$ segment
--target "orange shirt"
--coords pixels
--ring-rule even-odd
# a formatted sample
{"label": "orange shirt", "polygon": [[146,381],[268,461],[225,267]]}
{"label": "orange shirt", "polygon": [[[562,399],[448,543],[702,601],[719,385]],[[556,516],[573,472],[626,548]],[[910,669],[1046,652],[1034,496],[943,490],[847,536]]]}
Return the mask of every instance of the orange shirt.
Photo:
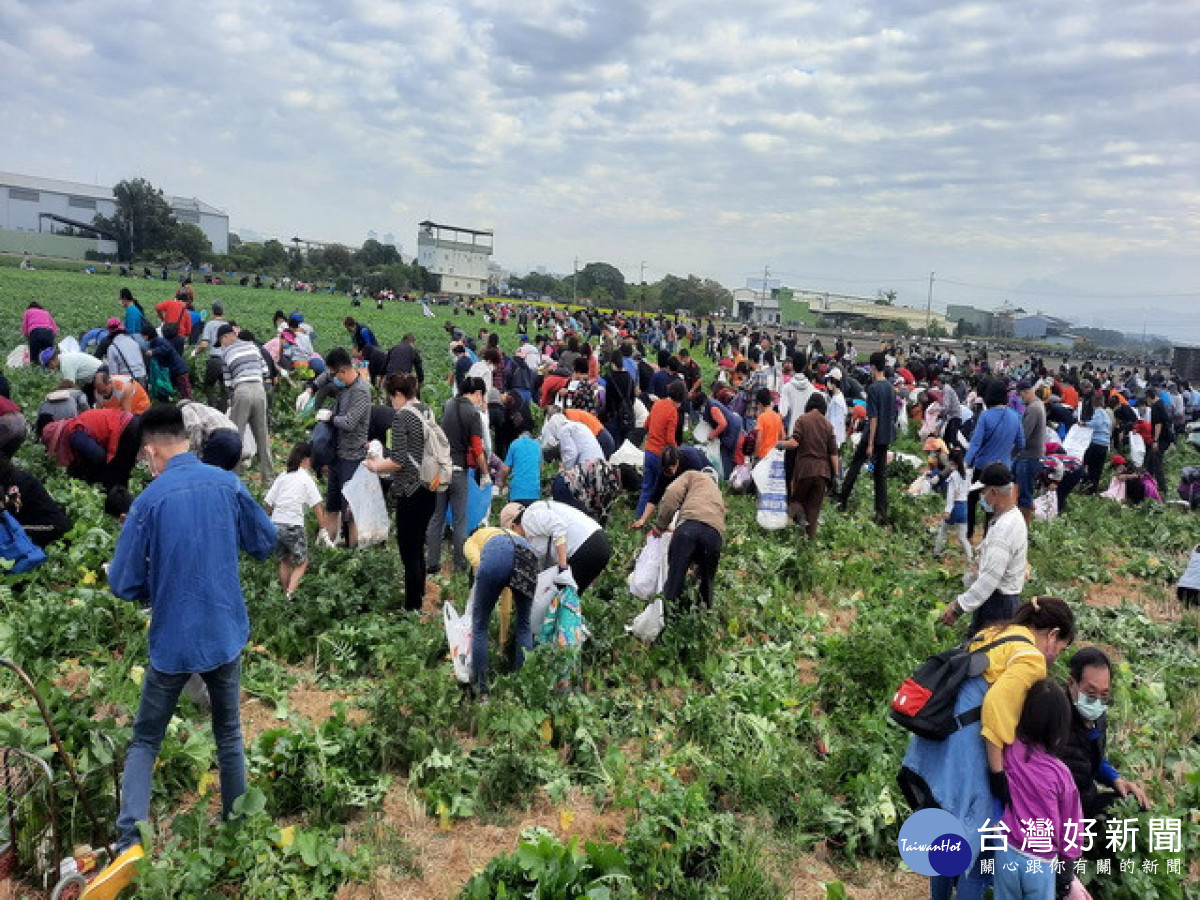
{"label": "orange shirt", "polygon": [[123,401],[127,396],[131,396],[129,411],[136,415],[140,415],[147,411],[152,404],[147,392],[137,381],[126,375],[112,375],[111,379],[113,390],[110,398],[104,400],[97,396],[96,409],[104,409],[119,410],[123,409]]}
{"label": "orange shirt", "polygon": [[155,308],[164,324],[173,323],[178,324],[178,334],[185,337],[190,336],[192,329],[192,318],[185,304],[177,300],[172,299],[157,304]]}
{"label": "orange shirt", "polygon": [[131,418],[130,415],[119,410],[107,409],[91,409],[83,412],[69,421],[68,432],[83,430],[99,444],[105,448],[108,462],[114,457],[121,437]]}
{"label": "orange shirt", "polygon": [[1063,384],[1061,397],[1064,403],[1074,409],[1079,407],[1080,399],[1078,392],[1071,384]]}
{"label": "orange shirt", "polygon": [[784,439],[784,423],[782,417],[772,409],[758,415],[757,424],[757,434],[755,450],[756,458],[760,459],[766,456],[776,445],[780,441]]}
{"label": "orange shirt", "polygon": [[568,420],[575,421],[586,425],[594,436],[604,429],[604,426],[596,416],[584,410],[576,409],[566,409],[564,414]]}
{"label": "orange shirt", "polygon": [[668,398],[661,398],[654,403],[645,422],[646,432],[645,451],[660,456],[665,446],[677,446],[676,435],[679,413],[675,402]]}

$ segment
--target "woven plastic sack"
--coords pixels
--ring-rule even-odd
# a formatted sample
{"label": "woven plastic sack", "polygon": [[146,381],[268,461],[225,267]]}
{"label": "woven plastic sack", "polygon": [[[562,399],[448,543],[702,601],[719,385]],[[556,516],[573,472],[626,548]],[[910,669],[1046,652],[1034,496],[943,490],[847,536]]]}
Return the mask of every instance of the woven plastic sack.
{"label": "woven plastic sack", "polygon": [[753,478],[758,492],[757,519],[759,526],[767,530],[778,530],[788,526],[787,493],[784,452],[778,449],[774,449],[756,465],[753,471]]}

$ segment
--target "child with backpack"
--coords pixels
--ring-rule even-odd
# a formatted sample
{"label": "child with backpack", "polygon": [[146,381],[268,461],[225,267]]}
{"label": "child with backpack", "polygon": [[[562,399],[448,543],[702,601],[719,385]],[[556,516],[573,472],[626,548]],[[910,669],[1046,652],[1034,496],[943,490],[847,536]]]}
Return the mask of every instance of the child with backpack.
{"label": "child with backpack", "polygon": [[968,536],[967,517],[967,503],[970,487],[970,480],[967,476],[964,459],[966,450],[957,445],[949,450],[947,472],[945,481],[946,493],[945,516],[939,528],[934,547],[934,555],[939,556],[943,553],[948,532],[951,526],[955,527],[957,539],[962,546],[968,566],[973,562],[973,550]]}
{"label": "child with backpack", "polygon": [[[1072,705],[1064,689],[1055,681],[1046,677],[1029,687],[1015,733],[1015,740],[1004,748],[1003,756],[1010,797],[1000,821],[1008,830],[1005,848],[997,851],[995,863],[994,900],[1021,900],[1025,898],[1080,898],[1088,896],[1073,874],[1072,861],[1080,856],[1079,843],[1066,840],[1066,822],[1078,823],[1084,818],[1079,793],[1070,770],[1058,756],[1068,739],[1072,722]],[[1057,859],[1065,865],[1057,875],[1054,866]]]}
{"label": "child with backpack", "polygon": [[305,510],[310,507],[315,509],[318,522],[322,520],[324,511],[321,493],[312,475],[312,448],[309,442],[301,442],[294,447],[287,462],[287,471],[277,476],[263,501],[277,530],[278,540],[276,550],[280,558],[279,582],[290,601],[308,568],[308,551],[305,527]]}

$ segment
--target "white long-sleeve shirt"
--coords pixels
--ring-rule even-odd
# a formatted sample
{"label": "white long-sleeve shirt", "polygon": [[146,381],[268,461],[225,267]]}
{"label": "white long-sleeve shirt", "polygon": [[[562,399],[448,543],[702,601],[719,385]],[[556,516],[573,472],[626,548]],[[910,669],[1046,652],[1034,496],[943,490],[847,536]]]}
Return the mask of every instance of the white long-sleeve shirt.
{"label": "white long-sleeve shirt", "polygon": [[601,529],[600,525],[584,513],[568,505],[555,501],[538,501],[529,505],[521,517],[521,526],[528,542],[544,565],[549,565],[557,562],[556,549],[560,543],[565,543],[568,560],[596,531]]}
{"label": "white long-sleeve shirt", "polygon": [[1026,580],[1027,530],[1025,521],[1019,509],[1015,507],[994,518],[978,550],[976,576],[966,591],[956,598],[958,606],[965,612],[973,612],[997,591],[1004,594],[1020,594]]}
{"label": "white long-sleeve shirt", "polygon": [[826,416],[832,425],[837,445],[841,447],[845,442],[847,435],[847,421],[848,409],[843,393],[829,395]]}
{"label": "white long-sleeve shirt", "polygon": [[969,493],[970,483],[969,479],[959,473],[957,469],[952,469],[946,483],[946,501],[945,512],[949,515],[953,510],[956,502],[967,502]]}

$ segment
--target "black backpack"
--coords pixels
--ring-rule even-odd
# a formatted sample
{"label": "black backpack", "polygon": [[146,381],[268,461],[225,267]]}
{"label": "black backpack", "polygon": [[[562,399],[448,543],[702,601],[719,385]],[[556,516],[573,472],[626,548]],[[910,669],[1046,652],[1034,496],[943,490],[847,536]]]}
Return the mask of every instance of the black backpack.
{"label": "black backpack", "polygon": [[969,642],[929,657],[903,683],[892,698],[889,714],[893,721],[920,737],[938,741],[943,740],[962,728],[979,720],[981,716],[980,706],[955,716],[954,710],[960,689],[967,680],[982,674],[988,667],[987,651],[1004,643],[1020,641],[1032,645],[1032,641],[1022,635],[1009,635],[986,644],[974,651],[969,650]]}

